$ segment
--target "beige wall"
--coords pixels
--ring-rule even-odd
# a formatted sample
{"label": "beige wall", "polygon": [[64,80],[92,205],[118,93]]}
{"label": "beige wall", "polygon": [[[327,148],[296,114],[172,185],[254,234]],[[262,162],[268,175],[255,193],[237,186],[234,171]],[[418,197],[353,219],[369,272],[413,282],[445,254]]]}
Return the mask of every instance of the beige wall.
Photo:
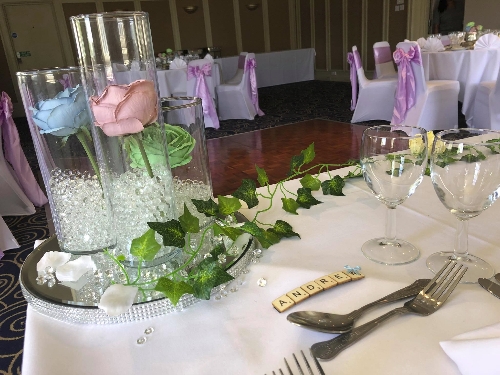
{"label": "beige wall", "polygon": [[474,21],[476,24],[480,24],[489,29],[500,29],[500,0],[466,0],[465,5],[464,25],[468,22]]}
{"label": "beige wall", "polygon": [[[16,0],[16,2],[33,3],[39,2],[52,3],[58,24],[65,59],[69,65],[76,64],[76,52],[68,20],[70,16],[85,13],[119,10],[141,10],[149,12],[155,53],[163,51],[167,48],[177,49],[193,49],[209,46],[221,47],[223,56],[232,56],[242,51],[255,52],[264,52],[288,49],[312,47],[316,49],[316,67],[319,78],[337,79],[336,74],[343,75],[347,72],[346,54],[354,44],[359,47],[366,70],[374,70],[372,47],[373,43],[380,40],[389,40],[394,45],[408,36],[413,29],[419,30],[426,27],[427,17],[421,10],[413,12],[407,11],[418,4],[422,7],[423,0],[404,0],[405,10],[395,12],[396,0],[127,0]],[[15,83],[16,60],[8,31],[3,4],[11,3],[15,0],[0,0],[0,38],[4,48],[0,50],[0,89],[8,92],[14,102],[18,102],[17,88]],[[199,7],[194,14],[187,14],[183,8],[189,4]],[[248,4],[258,4],[256,9],[250,10]]]}

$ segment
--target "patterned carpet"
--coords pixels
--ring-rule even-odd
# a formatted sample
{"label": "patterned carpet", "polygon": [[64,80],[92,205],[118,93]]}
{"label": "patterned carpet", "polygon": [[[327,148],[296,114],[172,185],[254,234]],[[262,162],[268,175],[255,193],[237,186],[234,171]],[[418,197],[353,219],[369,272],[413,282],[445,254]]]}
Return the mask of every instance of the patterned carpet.
{"label": "patterned carpet", "polygon": [[[222,137],[246,132],[275,127],[317,118],[334,120],[341,122],[350,122],[352,115],[350,108],[351,83],[322,81],[308,81],[259,89],[259,101],[261,109],[265,112],[265,116],[259,117],[252,121],[246,120],[233,120],[221,121],[220,129],[206,129],[207,139]],[[0,375],[21,374],[21,370],[26,304],[19,286],[18,275],[23,261],[32,250],[35,239],[47,238],[49,234],[47,226],[45,212],[42,207],[34,215],[22,217],[4,217],[5,221],[21,246],[19,249],[6,251],[4,256],[0,261]],[[39,169],[26,118],[16,118],[15,122],[19,131],[22,146],[30,165],[35,172]],[[367,122],[362,124],[368,125],[375,122]],[[463,124],[463,115],[460,120]]]}

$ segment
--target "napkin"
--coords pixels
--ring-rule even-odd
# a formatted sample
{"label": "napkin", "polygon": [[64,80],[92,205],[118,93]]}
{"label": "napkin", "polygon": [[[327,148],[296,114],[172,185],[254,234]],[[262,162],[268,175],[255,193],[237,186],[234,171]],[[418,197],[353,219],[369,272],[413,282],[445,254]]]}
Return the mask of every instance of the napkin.
{"label": "napkin", "polygon": [[183,60],[177,57],[170,63],[170,69],[185,69],[187,66],[186,62]]}
{"label": "napkin", "polygon": [[425,45],[426,41],[426,39],[422,37],[418,39],[417,42],[420,48],[423,49]]}
{"label": "napkin", "polygon": [[422,49],[423,51],[430,52],[435,52],[444,51],[445,49],[441,41],[437,38],[429,38],[425,43],[423,48]]}
{"label": "napkin", "polygon": [[500,47],[500,38],[497,36],[493,34],[487,34],[482,36],[478,39],[474,45],[474,49],[499,49]]}
{"label": "napkin", "polygon": [[462,375],[498,375],[500,372],[500,366],[498,362],[498,355],[500,352],[500,323],[495,324],[453,337],[451,340],[440,342],[441,347],[446,353],[456,364]]}
{"label": "napkin", "polygon": [[204,58],[205,59],[211,61],[213,61],[213,57],[208,53],[207,53]]}

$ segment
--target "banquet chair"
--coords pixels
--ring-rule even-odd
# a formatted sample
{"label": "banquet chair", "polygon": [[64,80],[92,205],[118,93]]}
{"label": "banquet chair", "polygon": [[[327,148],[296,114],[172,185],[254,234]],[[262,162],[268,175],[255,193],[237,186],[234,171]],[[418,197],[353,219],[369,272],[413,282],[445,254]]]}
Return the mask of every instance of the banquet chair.
{"label": "banquet chair", "polygon": [[490,33],[482,36],[478,39],[474,45],[474,50],[483,49],[499,49],[500,47],[500,38],[496,35]]}
{"label": "banquet chair", "polygon": [[216,111],[214,81],[212,77],[212,70],[214,67],[214,62],[206,59],[199,59],[190,61],[187,68],[187,82],[186,86],[187,92],[187,96],[192,97],[200,97],[202,100],[205,127],[219,128],[219,119]]}
{"label": "banquet chair", "polygon": [[459,82],[450,80],[437,80],[425,81],[424,69],[422,63],[420,47],[417,42],[402,42],[397,45],[394,57],[398,70],[398,85],[396,98],[394,104],[394,112],[391,124],[411,125],[423,127],[427,130],[443,130],[456,128],[458,124],[458,104]]}
{"label": "banquet chair", "polygon": [[397,72],[395,69],[394,64],[392,58],[392,54],[389,43],[386,41],[382,41],[380,42],[374,43],[373,48],[375,64],[375,73],[374,78],[397,78]]}
{"label": "banquet chair", "polygon": [[253,120],[256,115],[262,116],[265,114],[260,110],[258,96],[257,83],[255,71],[255,54],[249,53],[247,54],[240,54],[238,62],[238,69],[234,77],[224,84],[217,86],[216,90],[218,99],[219,119],[223,120],[232,119],[244,119]]}
{"label": "banquet chair", "polygon": [[500,109],[499,105],[500,101],[500,82],[499,84],[500,75],[499,73],[497,81],[487,81],[479,83],[475,97],[474,104],[473,121],[472,126],[475,128],[500,130]]}
{"label": "banquet chair", "polygon": [[[366,78],[361,62],[361,58],[356,46],[352,46],[352,53],[348,54],[348,60],[351,66],[351,75],[352,95],[351,108],[354,112],[351,122],[353,123],[372,120],[381,120],[390,121],[392,115],[395,91],[397,82],[397,78],[382,78],[370,80]],[[358,86],[359,81],[359,96],[357,92]]]}

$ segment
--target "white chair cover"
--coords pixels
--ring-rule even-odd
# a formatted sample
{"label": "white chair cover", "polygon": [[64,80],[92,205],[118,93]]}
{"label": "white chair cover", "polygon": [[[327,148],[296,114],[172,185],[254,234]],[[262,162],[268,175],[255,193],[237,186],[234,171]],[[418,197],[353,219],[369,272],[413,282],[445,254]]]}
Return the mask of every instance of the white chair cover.
{"label": "white chair cover", "polygon": [[485,34],[478,39],[474,45],[474,49],[499,49],[500,47],[500,39],[497,35],[491,34]]}
{"label": "white chair cover", "polygon": [[389,43],[385,41],[374,43],[373,48],[375,64],[375,69],[374,78],[397,78],[397,72],[395,69],[392,57],[392,54]]}
{"label": "white chair cover", "polygon": [[[241,53],[238,62],[238,70],[236,74],[232,79],[216,88],[218,98],[219,110],[219,117],[221,120],[232,119],[246,119],[253,120],[257,114],[261,116],[265,114],[259,108],[255,71],[255,56],[252,52],[247,54]],[[255,86],[252,90],[252,80]]]}
{"label": "white chair cover", "polygon": [[185,69],[187,66],[186,62],[183,60],[177,57],[170,63],[169,68],[172,69]]}
{"label": "white chair cover", "polygon": [[4,256],[3,251],[11,249],[14,249],[19,247],[18,243],[7,226],[2,217],[0,215],[0,259]]}
{"label": "white chair cover", "polygon": [[[394,95],[396,88],[397,78],[382,78],[371,80],[366,78],[359,53],[356,46],[352,46],[352,54],[348,54],[349,58],[348,60],[351,64],[351,83],[353,90],[353,100],[351,108],[355,110],[351,121],[352,123],[373,120],[381,120],[390,121],[392,115],[394,99]],[[356,97],[356,78],[359,84],[359,93]]]}
{"label": "white chair cover", "polygon": [[[443,80],[425,81],[425,77],[421,57],[421,53],[420,48],[417,42],[400,42],[397,46],[394,56],[396,61],[399,53],[407,58],[414,54],[415,58],[410,59],[409,65],[413,73],[414,81],[408,77],[407,70],[409,66],[402,63],[398,65],[398,89],[396,93],[394,115],[391,123],[395,124],[419,126],[429,130],[443,130],[456,128],[458,124],[458,105],[459,81]],[[405,114],[398,110],[398,102],[402,102],[410,97],[410,94],[404,99],[405,93],[408,93],[412,86],[414,87],[414,103],[405,101]]]}
{"label": "white chair cover", "polygon": [[500,73],[496,81],[487,81],[479,83],[474,102],[473,123],[473,128],[489,129],[500,130],[500,82],[499,84],[500,77]]}
{"label": "white chair cover", "polygon": [[219,120],[217,115],[215,102],[213,98],[215,97],[214,82],[212,75],[212,70],[214,67],[213,61],[202,59],[198,59],[189,62],[187,70],[187,96],[200,97],[202,100],[205,127],[219,128]]}

